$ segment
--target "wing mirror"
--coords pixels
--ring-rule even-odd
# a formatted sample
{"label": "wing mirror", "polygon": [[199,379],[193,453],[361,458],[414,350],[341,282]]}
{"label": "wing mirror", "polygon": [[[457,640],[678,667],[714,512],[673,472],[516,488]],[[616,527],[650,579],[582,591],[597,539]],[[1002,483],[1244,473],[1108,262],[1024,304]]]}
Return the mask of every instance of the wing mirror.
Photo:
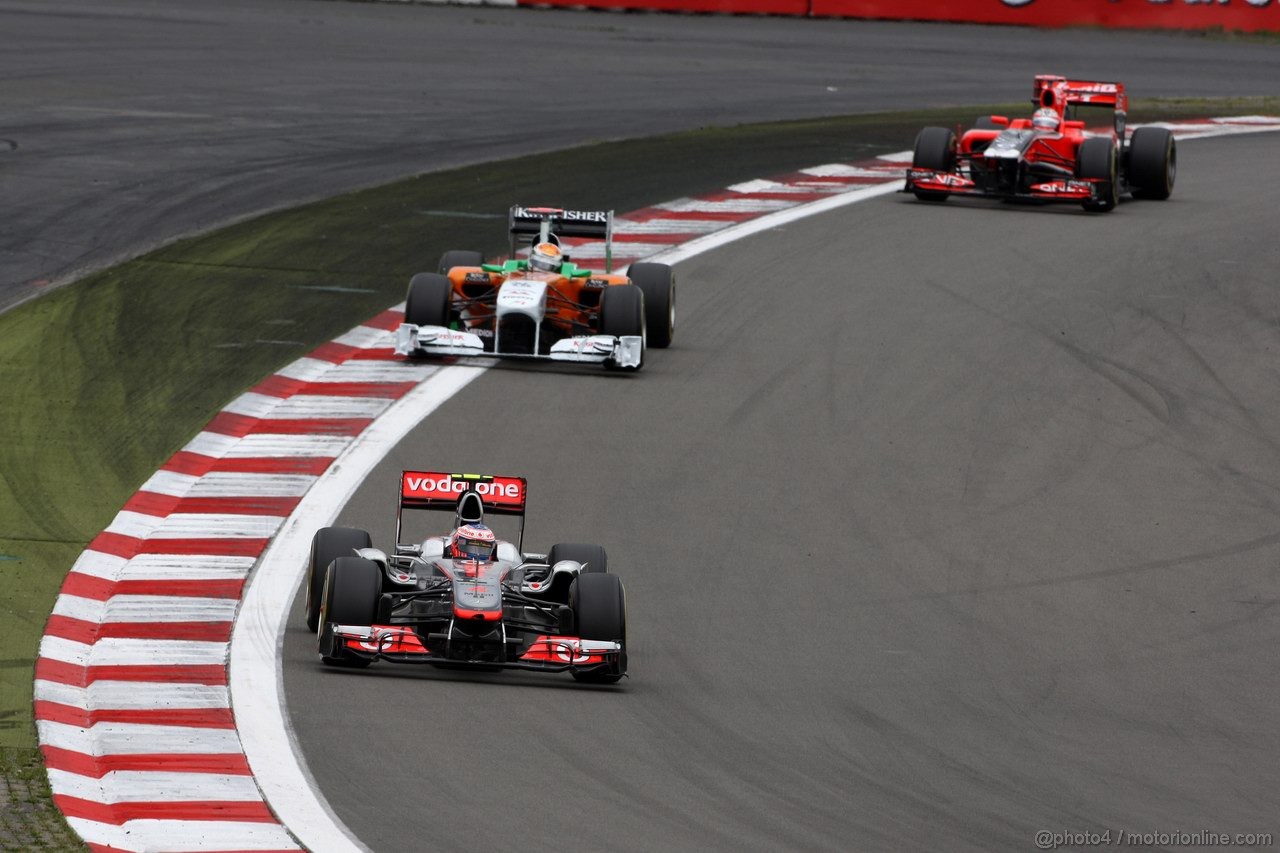
{"label": "wing mirror", "polygon": [[999,127],[1008,127],[1010,119],[1007,116],[993,115],[990,118],[991,123]]}

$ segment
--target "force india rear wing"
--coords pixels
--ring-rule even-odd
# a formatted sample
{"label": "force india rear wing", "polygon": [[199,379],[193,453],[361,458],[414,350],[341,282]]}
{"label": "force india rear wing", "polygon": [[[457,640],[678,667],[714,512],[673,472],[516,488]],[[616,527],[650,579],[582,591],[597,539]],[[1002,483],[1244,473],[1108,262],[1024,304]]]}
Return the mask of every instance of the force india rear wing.
{"label": "force india rear wing", "polygon": [[[407,509],[437,511],[461,514],[465,505],[478,499],[484,514],[518,516],[520,520],[518,548],[522,548],[527,490],[527,480],[522,477],[453,473],[412,471],[408,470],[402,472],[399,488],[396,522],[396,543],[401,543],[402,512]],[[464,495],[475,495],[464,501]]]}
{"label": "force india rear wing", "polygon": [[510,240],[510,257],[515,257],[518,249],[536,242],[546,242],[553,234],[556,238],[577,237],[601,240],[605,243],[605,272],[612,272],[611,262],[613,211],[572,210],[547,207],[527,207],[516,205],[509,210],[508,225]]}

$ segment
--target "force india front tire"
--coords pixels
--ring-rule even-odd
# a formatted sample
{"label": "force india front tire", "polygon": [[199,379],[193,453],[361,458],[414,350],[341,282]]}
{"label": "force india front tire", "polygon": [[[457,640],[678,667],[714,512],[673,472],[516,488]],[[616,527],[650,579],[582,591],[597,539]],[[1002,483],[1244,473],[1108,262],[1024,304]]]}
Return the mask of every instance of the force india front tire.
{"label": "force india front tire", "polygon": [[609,286],[603,290],[600,301],[599,314],[600,334],[617,337],[638,336],[642,339],[641,365],[625,369],[638,370],[643,364],[646,339],[646,322],[643,290],[634,284]]}
{"label": "force india front tire", "polygon": [[416,326],[448,326],[450,321],[452,288],[449,280],[446,276],[436,273],[418,273],[411,279],[406,296],[405,322]]}
{"label": "force india front tire", "polygon": [[632,263],[627,274],[634,285],[643,291],[647,337],[646,345],[661,349],[667,348],[673,340],[676,320],[675,312],[676,298],[676,289],[674,272],[670,265],[659,263]]}
{"label": "force india front tire", "polygon": [[579,574],[570,587],[569,596],[578,636],[583,639],[619,642],[622,646],[620,673],[572,671],[573,677],[580,682],[596,684],[616,684],[627,670],[626,651],[626,619],[625,596],[620,579],[615,575],[604,573]]}
{"label": "force india front tire", "polygon": [[[341,557],[331,563],[326,573],[320,617],[320,625],[332,623],[367,627],[373,625],[376,618],[378,601],[381,591],[381,571],[378,565],[372,561],[357,557]],[[328,657],[322,655],[322,663],[332,666],[365,667],[372,662],[367,659]]]}

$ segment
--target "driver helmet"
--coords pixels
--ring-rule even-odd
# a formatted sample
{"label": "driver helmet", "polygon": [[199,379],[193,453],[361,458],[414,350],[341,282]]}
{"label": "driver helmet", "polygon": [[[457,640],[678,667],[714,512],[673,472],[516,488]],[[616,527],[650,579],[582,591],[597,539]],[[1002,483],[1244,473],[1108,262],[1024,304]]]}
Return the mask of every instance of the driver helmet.
{"label": "driver helmet", "polygon": [[529,265],[530,269],[547,272],[559,272],[564,262],[564,254],[559,246],[551,242],[542,242],[533,246],[529,258]]}
{"label": "driver helmet", "polygon": [[456,530],[449,547],[449,556],[454,559],[486,561],[492,561],[496,552],[497,542],[494,534],[485,524],[466,524]]}
{"label": "driver helmet", "polygon": [[1034,113],[1032,120],[1032,125],[1034,130],[1045,132],[1057,132],[1060,124],[1060,119],[1056,111],[1050,108],[1041,108]]}

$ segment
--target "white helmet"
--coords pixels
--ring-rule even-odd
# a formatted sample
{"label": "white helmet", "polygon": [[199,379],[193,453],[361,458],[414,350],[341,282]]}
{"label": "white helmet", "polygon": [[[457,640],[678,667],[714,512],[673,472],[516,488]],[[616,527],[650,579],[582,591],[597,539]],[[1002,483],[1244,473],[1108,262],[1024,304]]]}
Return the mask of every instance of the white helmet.
{"label": "white helmet", "polygon": [[1057,132],[1060,124],[1060,119],[1056,111],[1050,108],[1041,108],[1034,113],[1032,120],[1032,126],[1034,130],[1046,132]]}
{"label": "white helmet", "polygon": [[529,258],[529,268],[535,270],[549,272],[559,272],[564,262],[564,255],[559,246],[551,242],[544,242],[533,245]]}

